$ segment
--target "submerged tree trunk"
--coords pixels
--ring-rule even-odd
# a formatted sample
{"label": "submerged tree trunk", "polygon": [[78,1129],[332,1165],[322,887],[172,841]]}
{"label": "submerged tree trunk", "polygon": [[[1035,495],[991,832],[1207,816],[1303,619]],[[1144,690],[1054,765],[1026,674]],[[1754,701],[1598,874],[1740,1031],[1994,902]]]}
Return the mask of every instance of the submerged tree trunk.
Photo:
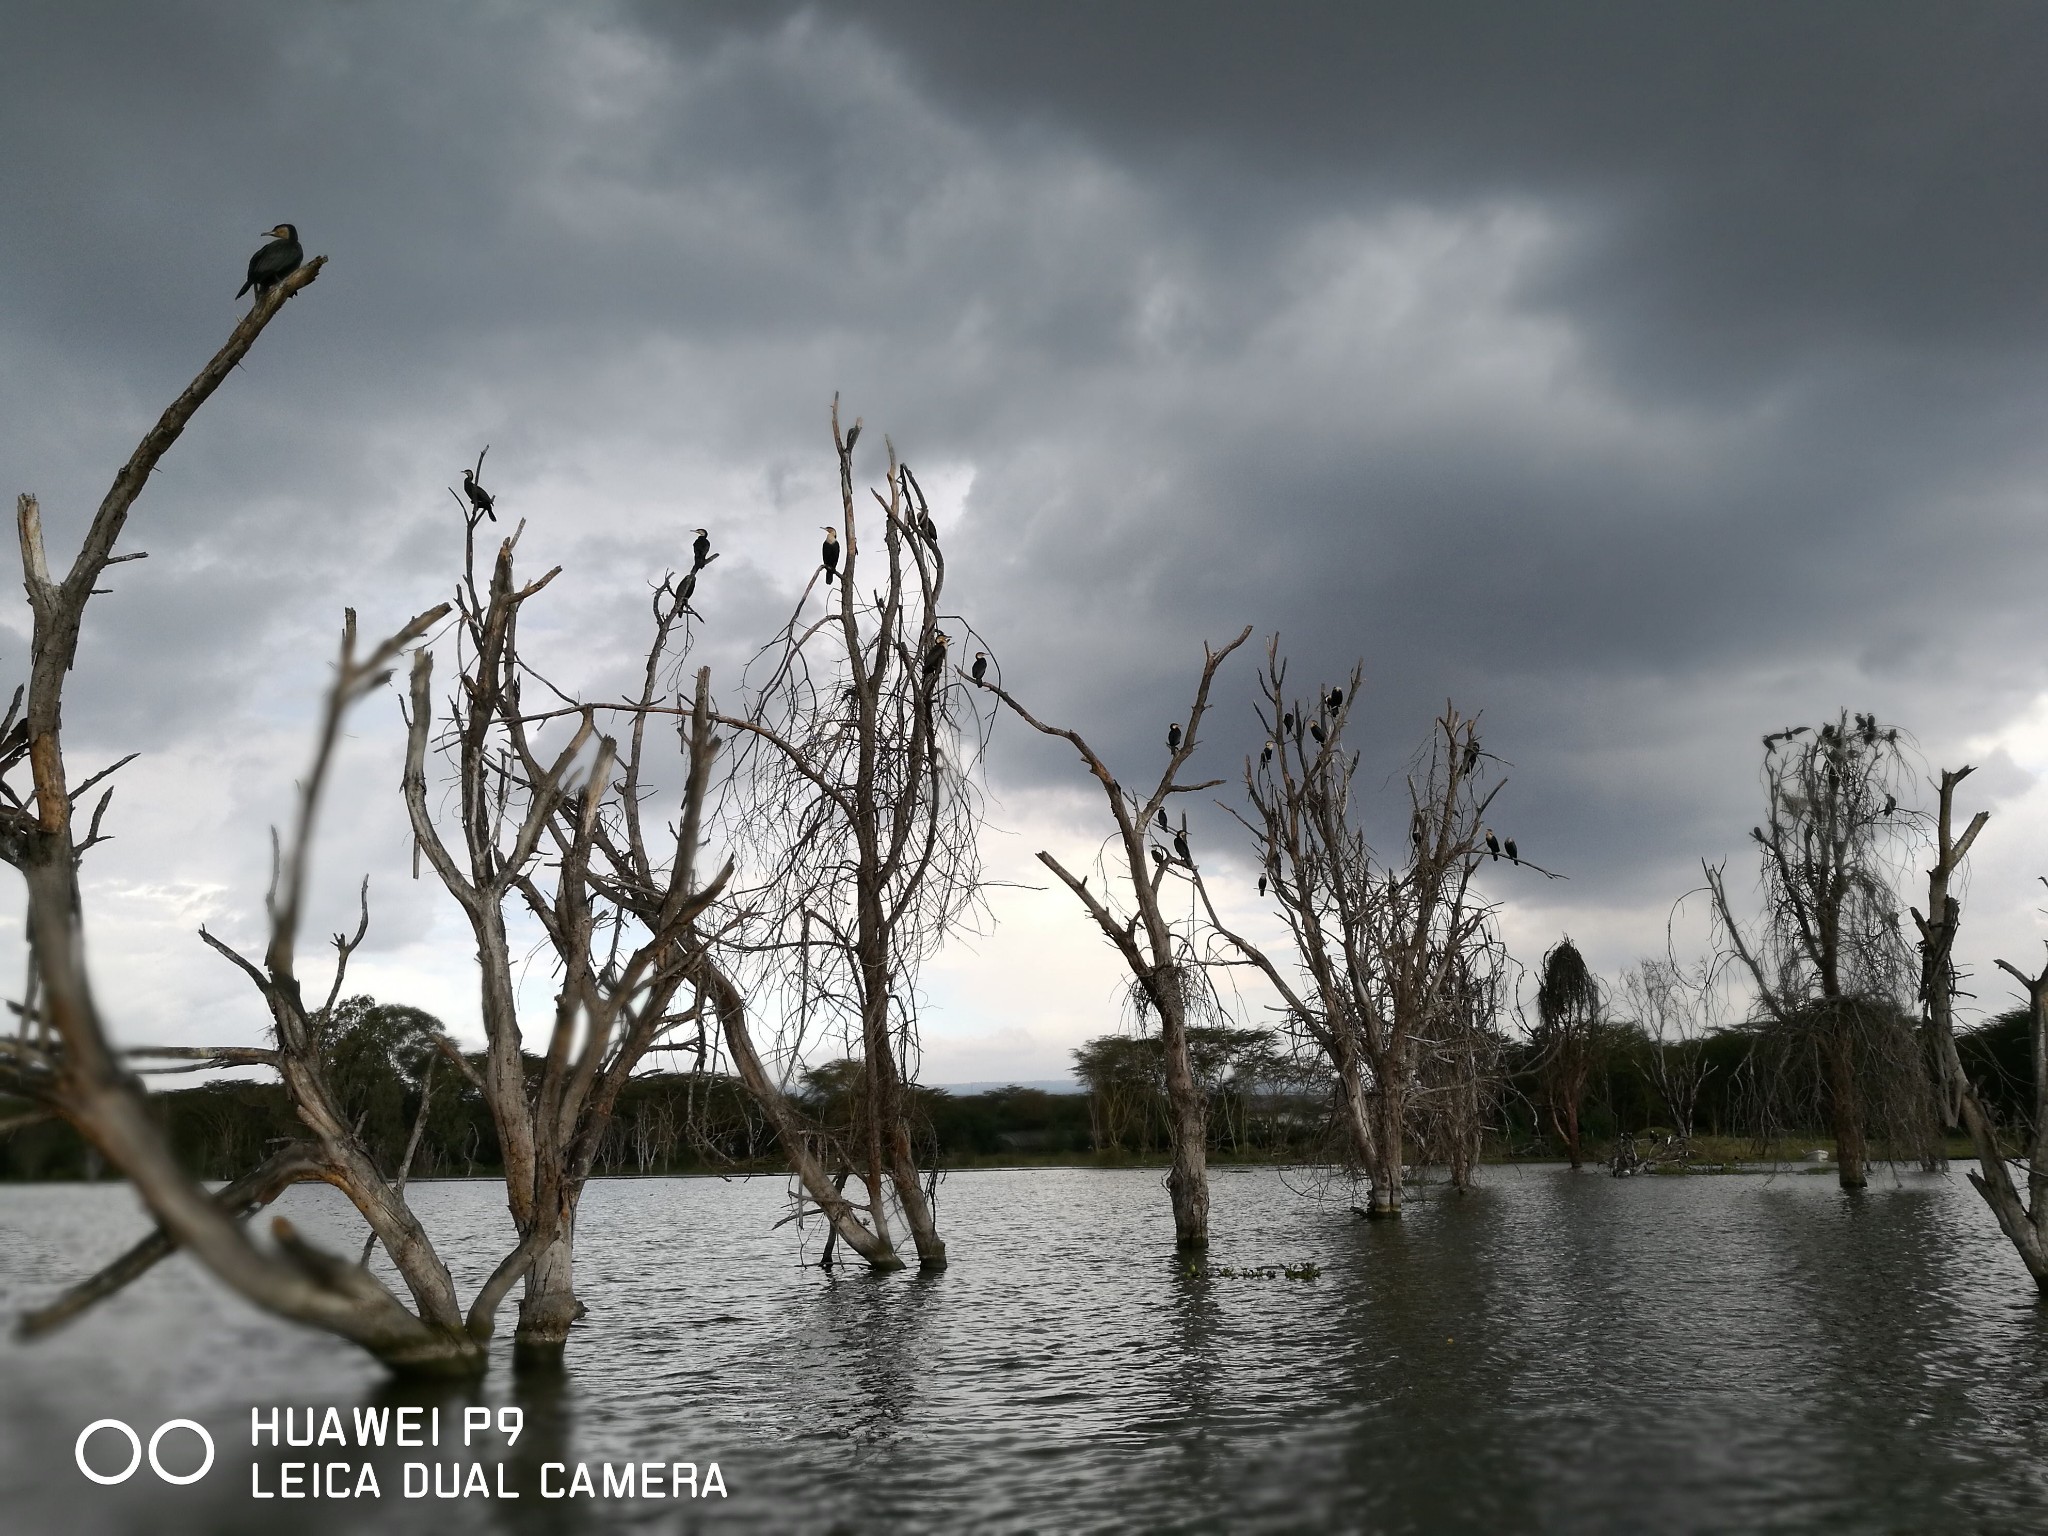
{"label": "submerged tree trunk", "polygon": [[1378,1091],[1374,1098],[1376,1164],[1373,1170],[1373,1184],[1368,1215],[1373,1218],[1395,1218],[1402,1214],[1403,1184],[1405,1095],[1394,1071],[1381,1072]]}
{"label": "submerged tree trunk", "polygon": [[[1188,1047],[1185,1016],[1180,997],[1154,996],[1160,1007],[1161,1038],[1164,1049],[1171,1155],[1168,1189],[1175,1222],[1176,1246],[1184,1250],[1206,1248],[1209,1201],[1206,1171],[1208,1100],[1193,1072]],[[1182,978],[1171,970],[1168,986],[1179,988]]]}
{"label": "submerged tree trunk", "polygon": [[1867,1145],[1862,1103],[1854,1062],[1854,1042],[1848,1025],[1838,1022],[1831,1027],[1828,1045],[1829,1102],[1840,1187],[1845,1190],[1858,1190],[1867,1186]]}

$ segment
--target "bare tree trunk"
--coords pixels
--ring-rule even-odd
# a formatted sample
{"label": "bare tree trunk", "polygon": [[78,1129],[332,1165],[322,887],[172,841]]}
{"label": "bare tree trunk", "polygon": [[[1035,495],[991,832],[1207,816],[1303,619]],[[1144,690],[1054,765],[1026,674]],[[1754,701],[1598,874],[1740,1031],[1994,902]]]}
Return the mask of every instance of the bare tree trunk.
{"label": "bare tree trunk", "polygon": [[1208,1097],[1194,1077],[1188,1046],[1181,978],[1176,970],[1154,994],[1159,1010],[1169,1114],[1171,1161],[1167,1184],[1176,1227],[1176,1245],[1186,1250],[1206,1246],[1210,1196],[1206,1179],[1206,1153],[1208,1130]]}
{"label": "bare tree trunk", "polygon": [[1827,1061],[1830,1114],[1840,1187],[1845,1190],[1859,1190],[1867,1187],[1867,1142],[1860,1088],[1855,1067],[1854,1040],[1846,1024],[1838,1021],[1831,1025],[1827,1042]]}

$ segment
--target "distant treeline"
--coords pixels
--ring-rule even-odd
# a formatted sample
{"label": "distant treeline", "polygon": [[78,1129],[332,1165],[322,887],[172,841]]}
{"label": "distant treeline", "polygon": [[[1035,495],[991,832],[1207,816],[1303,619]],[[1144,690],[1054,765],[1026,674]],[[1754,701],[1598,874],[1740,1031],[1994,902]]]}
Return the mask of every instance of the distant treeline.
{"label": "distant treeline", "polygon": [[[1156,1036],[1111,1035],[1091,1041],[1074,1055],[1086,1092],[1061,1094],[1014,1086],[972,1095],[918,1089],[915,1116],[940,1164],[1162,1156],[1168,1144],[1162,1056]],[[435,1021],[416,1010],[360,997],[338,1011],[335,1052],[344,1105],[383,1168],[395,1175],[419,1117],[423,1088],[428,1106],[410,1169],[415,1179],[501,1173],[492,1119],[476,1089],[426,1044]],[[716,1172],[780,1167],[776,1136],[736,1078],[715,1074],[653,1072],[634,1078],[624,1091],[596,1161],[600,1174]],[[1218,1157],[1289,1161],[1330,1155],[1335,1135],[1327,1079],[1290,1061],[1269,1031],[1216,1028],[1193,1031],[1197,1072],[1209,1090],[1211,1150]],[[1651,1062],[1657,1049],[1697,1053],[1701,1083],[1693,1121],[1696,1132],[1717,1137],[1758,1135],[1748,1073],[1757,1036],[1739,1027],[1661,1048],[1629,1022],[1606,1022],[1596,1038],[1582,1114],[1583,1133],[1594,1142],[1671,1127]],[[227,1180],[256,1163],[272,1145],[303,1135],[280,1084],[236,1080],[156,1093],[151,1100],[183,1165],[197,1177]],[[1965,1064],[2006,1125],[2023,1124],[2030,1110],[2031,1061],[2025,1012],[2016,1010],[1958,1038]],[[1549,1157],[1561,1152],[1542,1106],[1541,1063],[1534,1045],[1506,1041],[1504,1087],[1491,1149],[1499,1157]],[[84,1180],[101,1176],[101,1161],[68,1125],[48,1119],[0,1136],[0,1180]],[[850,1063],[832,1063],[807,1075],[802,1096],[807,1111],[824,1123],[840,1118],[860,1087]],[[28,1108],[0,1097],[0,1122]]]}

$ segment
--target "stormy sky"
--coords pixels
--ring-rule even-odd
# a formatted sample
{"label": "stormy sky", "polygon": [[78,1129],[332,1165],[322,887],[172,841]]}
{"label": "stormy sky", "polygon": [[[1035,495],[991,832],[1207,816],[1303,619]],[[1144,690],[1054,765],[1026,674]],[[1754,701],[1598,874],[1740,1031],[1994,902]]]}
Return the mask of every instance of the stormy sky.
{"label": "stormy sky", "polygon": [[[2048,16],[2016,6],[917,4],[17,4],[0,11],[0,197],[0,455],[9,491],[34,490],[65,555],[133,441],[228,333],[245,258],[280,220],[331,261],[162,464],[125,546],[149,550],[94,607],[66,715],[77,763],[136,751],[87,874],[92,957],[125,1040],[254,1040],[264,1023],[254,992],[194,937],[197,924],[257,944],[270,824],[286,811],[344,605],[389,628],[446,593],[460,549],[448,487],[479,451],[531,564],[565,566],[528,638],[557,681],[605,693],[631,676],[647,589],[707,524],[724,554],[705,587],[703,656],[726,679],[795,602],[836,502],[827,418],[834,391],[867,425],[857,469],[879,481],[886,432],[935,496],[955,606],[986,636],[1010,686],[1136,777],[1160,759],[1208,641],[1256,630],[1226,674],[1203,762],[1230,778],[1258,739],[1249,710],[1255,654],[1276,629],[1303,686],[1365,666],[1355,737],[1380,842],[1399,837],[1399,768],[1451,698],[1512,770],[1492,820],[1565,881],[1488,871],[1512,949],[1527,964],[1565,932],[1606,972],[1701,936],[1700,859],[1722,860],[1750,892],[1761,733],[1850,707],[1906,729],[1925,768],[1976,762],[1964,805],[1989,808],[1962,945],[1983,1008],[2008,1005],[1991,958],[2036,959],[2048,846],[2048,654],[2042,644],[2048,454]],[[927,975],[927,1081],[1059,1077],[1072,1045],[1117,1024],[1121,978],[1064,893],[1035,890],[1037,848],[1090,857],[1102,811],[1071,758],[1005,724],[990,749],[992,930],[956,945]],[[395,695],[358,712],[325,824],[308,945],[348,920],[357,879],[370,875],[373,925],[352,982],[474,1030],[471,941],[438,887],[408,878]],[[1197,856],[1250,912],[1243,834],[1198,805]],[[24,661],[24,612],[10,581],[0,658]]]}

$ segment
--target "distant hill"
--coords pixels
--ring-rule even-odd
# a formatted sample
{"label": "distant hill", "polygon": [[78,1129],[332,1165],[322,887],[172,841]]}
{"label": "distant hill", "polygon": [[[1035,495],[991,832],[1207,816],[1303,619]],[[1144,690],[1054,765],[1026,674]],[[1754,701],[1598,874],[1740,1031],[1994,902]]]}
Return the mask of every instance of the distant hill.
{"label": "distant hill", "polygon": [[1080,1094],[1086,1092],[1085,1085],[1070,1078],[1050,1080],[997,1080],[926,1085],[936,1088],[956,1097],[986,1093],[1009,1087],[1033,1089],[1052,1094]]}

